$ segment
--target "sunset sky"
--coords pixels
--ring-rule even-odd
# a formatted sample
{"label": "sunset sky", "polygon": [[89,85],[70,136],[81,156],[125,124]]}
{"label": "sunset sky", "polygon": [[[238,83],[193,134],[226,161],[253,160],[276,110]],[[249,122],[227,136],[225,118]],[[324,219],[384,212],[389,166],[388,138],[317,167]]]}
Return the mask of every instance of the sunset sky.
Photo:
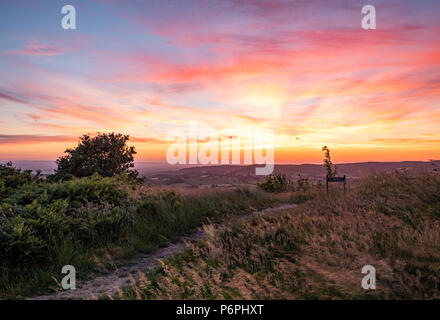
{"label": "sunset sky", "polygon": [[[219,130],[231,127],[243,132],[257,128],[273,129],[275,133],[275,163],[316,163],[322,160],[321,146],[326,145],[332,150],[334,162],[388,161],[440,159],[440,1],[355,0],[299,1],[226,0],[84,1],[63,1],[53,0],[23,1],[1,0],[0,8],[0,160],[28,159],[55,160],[84,133],[113,131],[129,134],[138,152],[136,161],[165,161],[165,152],[170,143],[165,140],[168,129],[187,128],[189,120]],[[362,7],[367,4],[375,5],[377,15],[377,30],[362,30]],[[67,4],[76,6],[77,30],[63,30],[61,8]]]}

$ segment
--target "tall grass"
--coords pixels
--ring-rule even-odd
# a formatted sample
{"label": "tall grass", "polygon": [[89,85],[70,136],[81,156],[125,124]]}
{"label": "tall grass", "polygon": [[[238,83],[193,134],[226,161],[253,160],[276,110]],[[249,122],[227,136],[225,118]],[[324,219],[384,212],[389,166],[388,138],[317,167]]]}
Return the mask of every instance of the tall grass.
{"label": "tall grass", "polygon": [[190,232],[204,223],[220,221],[223,217],[268,207],[276,203],[291,200],[282,195],[270,195],[253,188],[222,190],[190,191],[147,187],[133,183],[123,176],[108,178],[94,177],[75,179],[69,181],[52,183],[41,181],[20,184],[9,190],[8,194],[0,203],[0,298],[19,298],[32,294],[47,293],[51,287],[58,288],[55,279],[61,280],[61,267],[68,264],[75,266],[78,278],[83,280],[92,277],[95,273],[114,268],[108,265],[115,263],[101,257],[112,257],[118,263],[140,252],[147,252],[176,239],[182,235]]}
{"label": "tall grass", "polygon": [[[440,175],[426,175],[410,176],[403,173],[394,173],[365,178],[356,189],[346,193],[336,191],[310,200],[296,208],[246,220],[236,219],[220,227],[207,226],[208,239],[192,246],[187,252],[163,262],[161,267],[122,292],[116,298],[127,299],[439,299],[440,293]],[[361,285],[363,265],[374,265],[377,276],[377,290],[364,290]]]}

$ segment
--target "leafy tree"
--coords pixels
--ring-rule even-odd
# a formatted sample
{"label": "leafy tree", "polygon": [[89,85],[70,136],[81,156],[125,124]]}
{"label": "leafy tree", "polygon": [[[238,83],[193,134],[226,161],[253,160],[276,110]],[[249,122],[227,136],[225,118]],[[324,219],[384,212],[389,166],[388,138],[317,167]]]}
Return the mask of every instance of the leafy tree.
{"label": "leafy tree", "polygon": [[324,161],[324,167],[326,171],[327,176],[330,177],[335,177],[337,173],[337,166],[332,163],[330,155],[330,151],[328,147],[327,146],[323,146],[325,147],[322,147],[322,151],[324,151],[324,158],[323,163]]}
{"label": "leafy tree", "polygon": [[134,167],[134,156],[136,153],[134,146],[126,146],[129,139],[129,135],[110,133],[98,133],[94,137],[87,134],[82,136],[76,148],[66,150],[67,155],[60,157],[56,162],[58,167],[54,176],[55,180],[62,179],[64,180],[73,177],[86,177],[91,176],[96,173],[102,176],[109,177],[122,173],[127,173],[130,177],[137,178],[139,172],[129,169]]}

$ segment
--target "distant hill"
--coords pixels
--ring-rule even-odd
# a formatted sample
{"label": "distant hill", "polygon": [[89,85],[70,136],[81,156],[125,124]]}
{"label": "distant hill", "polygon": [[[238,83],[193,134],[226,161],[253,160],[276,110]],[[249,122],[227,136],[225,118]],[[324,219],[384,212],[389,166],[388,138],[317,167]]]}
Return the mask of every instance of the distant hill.
{"label": "distant hill", "polygon": [[[53,173],[57,167],[55,161],[33,160],[14,160],[10,162],[12,162],[14,167],[24,170],[30,170],[34,171],[41,170],[43,175],[47,175]],[[0,161],[0,164],[4,164],[8,162],[9,161]]]}
{"label": "distant hill", "polygon": [[[265,176],[256,176],[255,171],[256,165],[249,165],[245,166],[235,165],[201,166],[187,165],[170,165],[166,163],[146,162],[136,162],[135,167],[143,177],[145,176],[157,184],[170,185],[176,185],[188,187],[196,187],[202,185],[215,185],[224,186],[244,184],[253,184],[264,180]],[[432,170],[436,166],[440,171],[440,160],[430,162],[416,161],[392,162],[375,162],[349,163],[337,164],[338,170],[338,175],[346,175],[349,179],[354,180],[358,179],[363,176],[373,173],[387,172],[396,170],[419,171],[427,171]],[[296,180],[299,174],[303,177],[307,178],[312,181],[325,180],[325,172],[322,164],[300,164],[298,165],[288,164],[286,165],[275,165],[274,173],[282,173],[287,175],[291,179]],[[55,161],[41,161],[19,160],[13,162],[14,166],[24,170],[29,169],[35,171],[39,169],[45,174],[52,174],[56,168]],[[6,161],[0,161],[0,163],[6,163]]]}
{"label": "distant hill", "polygon": [[[174,171],[155,173],[147,176],[158,184],[177,185],[192,187],[209,184],[218,185],[254,184],[265,179],[265,176],[255,176],[255,169],[256,165],[243,166],[233,165],[220,165],[216,166],[198,166]],[[356,180],[366,175],[397,170],[418,171],[432,171],[437,166],[440,170],[440,161],[427,162],[419,161],[406,161],[404,162],[373,162],[337,164],[338,172],[340,176],[346,175],[350,180]],[[322,165],[318,164],[301,164],[299,165],[275,165],[274,173],[281,173],[285,174],[291,179],[296,180],[298,175],[307,178],[311,181],[325,180],[325,171]]]}

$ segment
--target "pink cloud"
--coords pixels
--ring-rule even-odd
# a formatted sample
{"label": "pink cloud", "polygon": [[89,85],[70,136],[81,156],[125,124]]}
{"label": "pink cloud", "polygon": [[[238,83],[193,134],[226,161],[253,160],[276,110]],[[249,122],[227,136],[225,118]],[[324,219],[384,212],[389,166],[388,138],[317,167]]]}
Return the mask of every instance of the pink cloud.
{"label": "pink cloud", "polygon": [[30,41],[26,43],[26,44],[22,49],[16,50],[6,50],[5,52],[9,54],[15,54],[25,56],[52,56],[64,54],[67,50],[64,48],[57,47],[52,45],[42,44],[36,41]]}

